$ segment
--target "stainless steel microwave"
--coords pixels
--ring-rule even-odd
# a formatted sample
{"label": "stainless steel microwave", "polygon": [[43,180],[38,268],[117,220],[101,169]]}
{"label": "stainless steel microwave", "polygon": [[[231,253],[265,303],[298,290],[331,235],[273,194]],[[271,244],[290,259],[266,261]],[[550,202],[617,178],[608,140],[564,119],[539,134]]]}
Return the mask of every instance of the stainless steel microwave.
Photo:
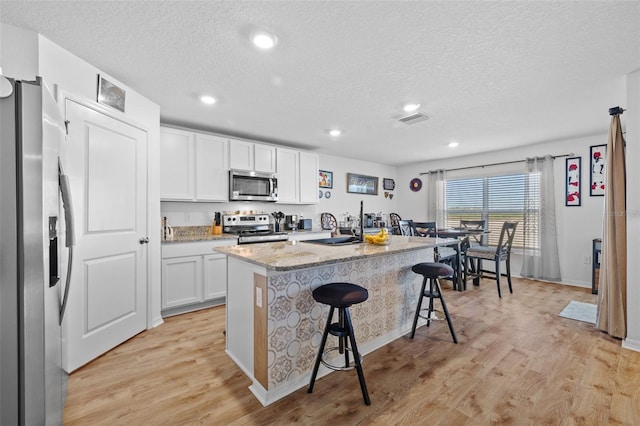
{"label": "stainless steel microwave", "polygon": [[274,202],[278,200],[278,194],[277,179],[275,174],[240,170],[230,170],[229,185],[230,183],[229,196],[230,201],[263,201]]}

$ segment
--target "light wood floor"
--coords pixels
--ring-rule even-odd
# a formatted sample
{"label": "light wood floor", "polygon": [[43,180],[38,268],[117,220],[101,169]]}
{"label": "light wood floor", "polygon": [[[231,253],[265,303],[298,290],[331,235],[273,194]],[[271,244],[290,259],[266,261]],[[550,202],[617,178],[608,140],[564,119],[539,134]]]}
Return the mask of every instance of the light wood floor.
{"label": "light wood floor", "polygon": [[558,317],[559,313],[570,300],[595,303],[595,297],[586,289],[515,279],[513,295],[503,290],[503,299],[498,298],[494,282],[485,279],[480,286],[461,293],[444,290],[459,341],[453,345],[445,321],[419,328],[413,341],[403,337],[365,357],[364,371],[372,402],[371,406],[364,406],[355,372],[335,372],[317,382],[313,394],[307,394],[305,388],[265,408],[248,392],[249,380],[224,353],[224,306],[166,319],[163,325],[140,334],[70,375],[65,420],[67,425],[140,425],[313,424],[352,425],[427,424],[431,425],[534,424],[640,425],[640,353],[622,349],[619,341],[597,330],[590,324]]}

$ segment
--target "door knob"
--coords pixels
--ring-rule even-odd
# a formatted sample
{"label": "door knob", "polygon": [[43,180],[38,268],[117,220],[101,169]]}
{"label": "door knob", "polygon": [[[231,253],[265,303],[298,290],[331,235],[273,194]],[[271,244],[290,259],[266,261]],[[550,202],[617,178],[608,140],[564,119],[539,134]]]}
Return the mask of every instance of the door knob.
{"label": "door knob", "polygon": [[139,240],[140,244],[145,244],[149,242],[149,238],[147,237],[143,238],[142,238]]}

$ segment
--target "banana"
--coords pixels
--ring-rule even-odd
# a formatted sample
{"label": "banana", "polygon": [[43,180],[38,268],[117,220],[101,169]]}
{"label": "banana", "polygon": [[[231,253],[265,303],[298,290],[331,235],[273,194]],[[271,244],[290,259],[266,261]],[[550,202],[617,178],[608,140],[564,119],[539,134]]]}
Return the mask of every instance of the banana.
{"label": "banana", "polygon": [[386,229],[382,227],[378,234],[374,235],[365,235],[365,239],[367,242],[380,245],[385,243],[387,239],[388,234]]}

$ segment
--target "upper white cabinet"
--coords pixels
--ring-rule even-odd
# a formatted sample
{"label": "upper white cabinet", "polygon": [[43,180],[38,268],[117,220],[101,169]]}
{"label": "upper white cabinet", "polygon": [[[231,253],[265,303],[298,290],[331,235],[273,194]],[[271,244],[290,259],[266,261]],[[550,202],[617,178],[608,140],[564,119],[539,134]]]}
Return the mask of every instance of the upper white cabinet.
{"label": "upper white cabinet", "polygon": [[195,169],[196,173],[196,200],[201,201],[227,201],[228,197],[229,186],[228,181],[229,177],[228,168],[228,140],[209,135],[196,134],[196,165]]}
{"label": "upper white cabinet", "polygon": [[301,151],[299,156],[300,182],[300,204],[314,204],[318,203],[318,176],[319,160],[317,154]]}
{"label": "upper white cabinet", "polygon": [[175,129],[165,128],[161,128],[160,139],[160,163],[161,179],[160,186],[162,199],[183,200],[192,200],[195,195],[195,175],[193,174],[195,153],[195,137],[194,133]]}
{"label": "upper white cabinet", "polygon": [[161,200],[214,201],[228,201],[228,140],[220,137],[176,129],[161,127],[160,139],[161,175]]}
{"label": "upper white cabinet", "polygon": [[279,203],[284,204],[313,204],[318,203],[318,186],[317,182],[318,176],[318,155],[307,152],[277,147],[277,170]]}
{"label": "upper white cabinet", "polygon": [[276,149],[274,146],[258,144],[256,143],[254,146],[254,170],[258,172],[263,172],[276,173]]}
{"label": "upper white cabinet", "polygon": [[252,171],[274,173],[276,172],[276,150],[275,146],[237,140],[231,140],[229,148],[229,163],[231,169],[249,170]]}
{"label": "upper white cabinet", "polygon": [[278,189],[278,203],[287,204],[297,204],[300,202],[299,185],[299,151],[277,147],[277,167]]}

